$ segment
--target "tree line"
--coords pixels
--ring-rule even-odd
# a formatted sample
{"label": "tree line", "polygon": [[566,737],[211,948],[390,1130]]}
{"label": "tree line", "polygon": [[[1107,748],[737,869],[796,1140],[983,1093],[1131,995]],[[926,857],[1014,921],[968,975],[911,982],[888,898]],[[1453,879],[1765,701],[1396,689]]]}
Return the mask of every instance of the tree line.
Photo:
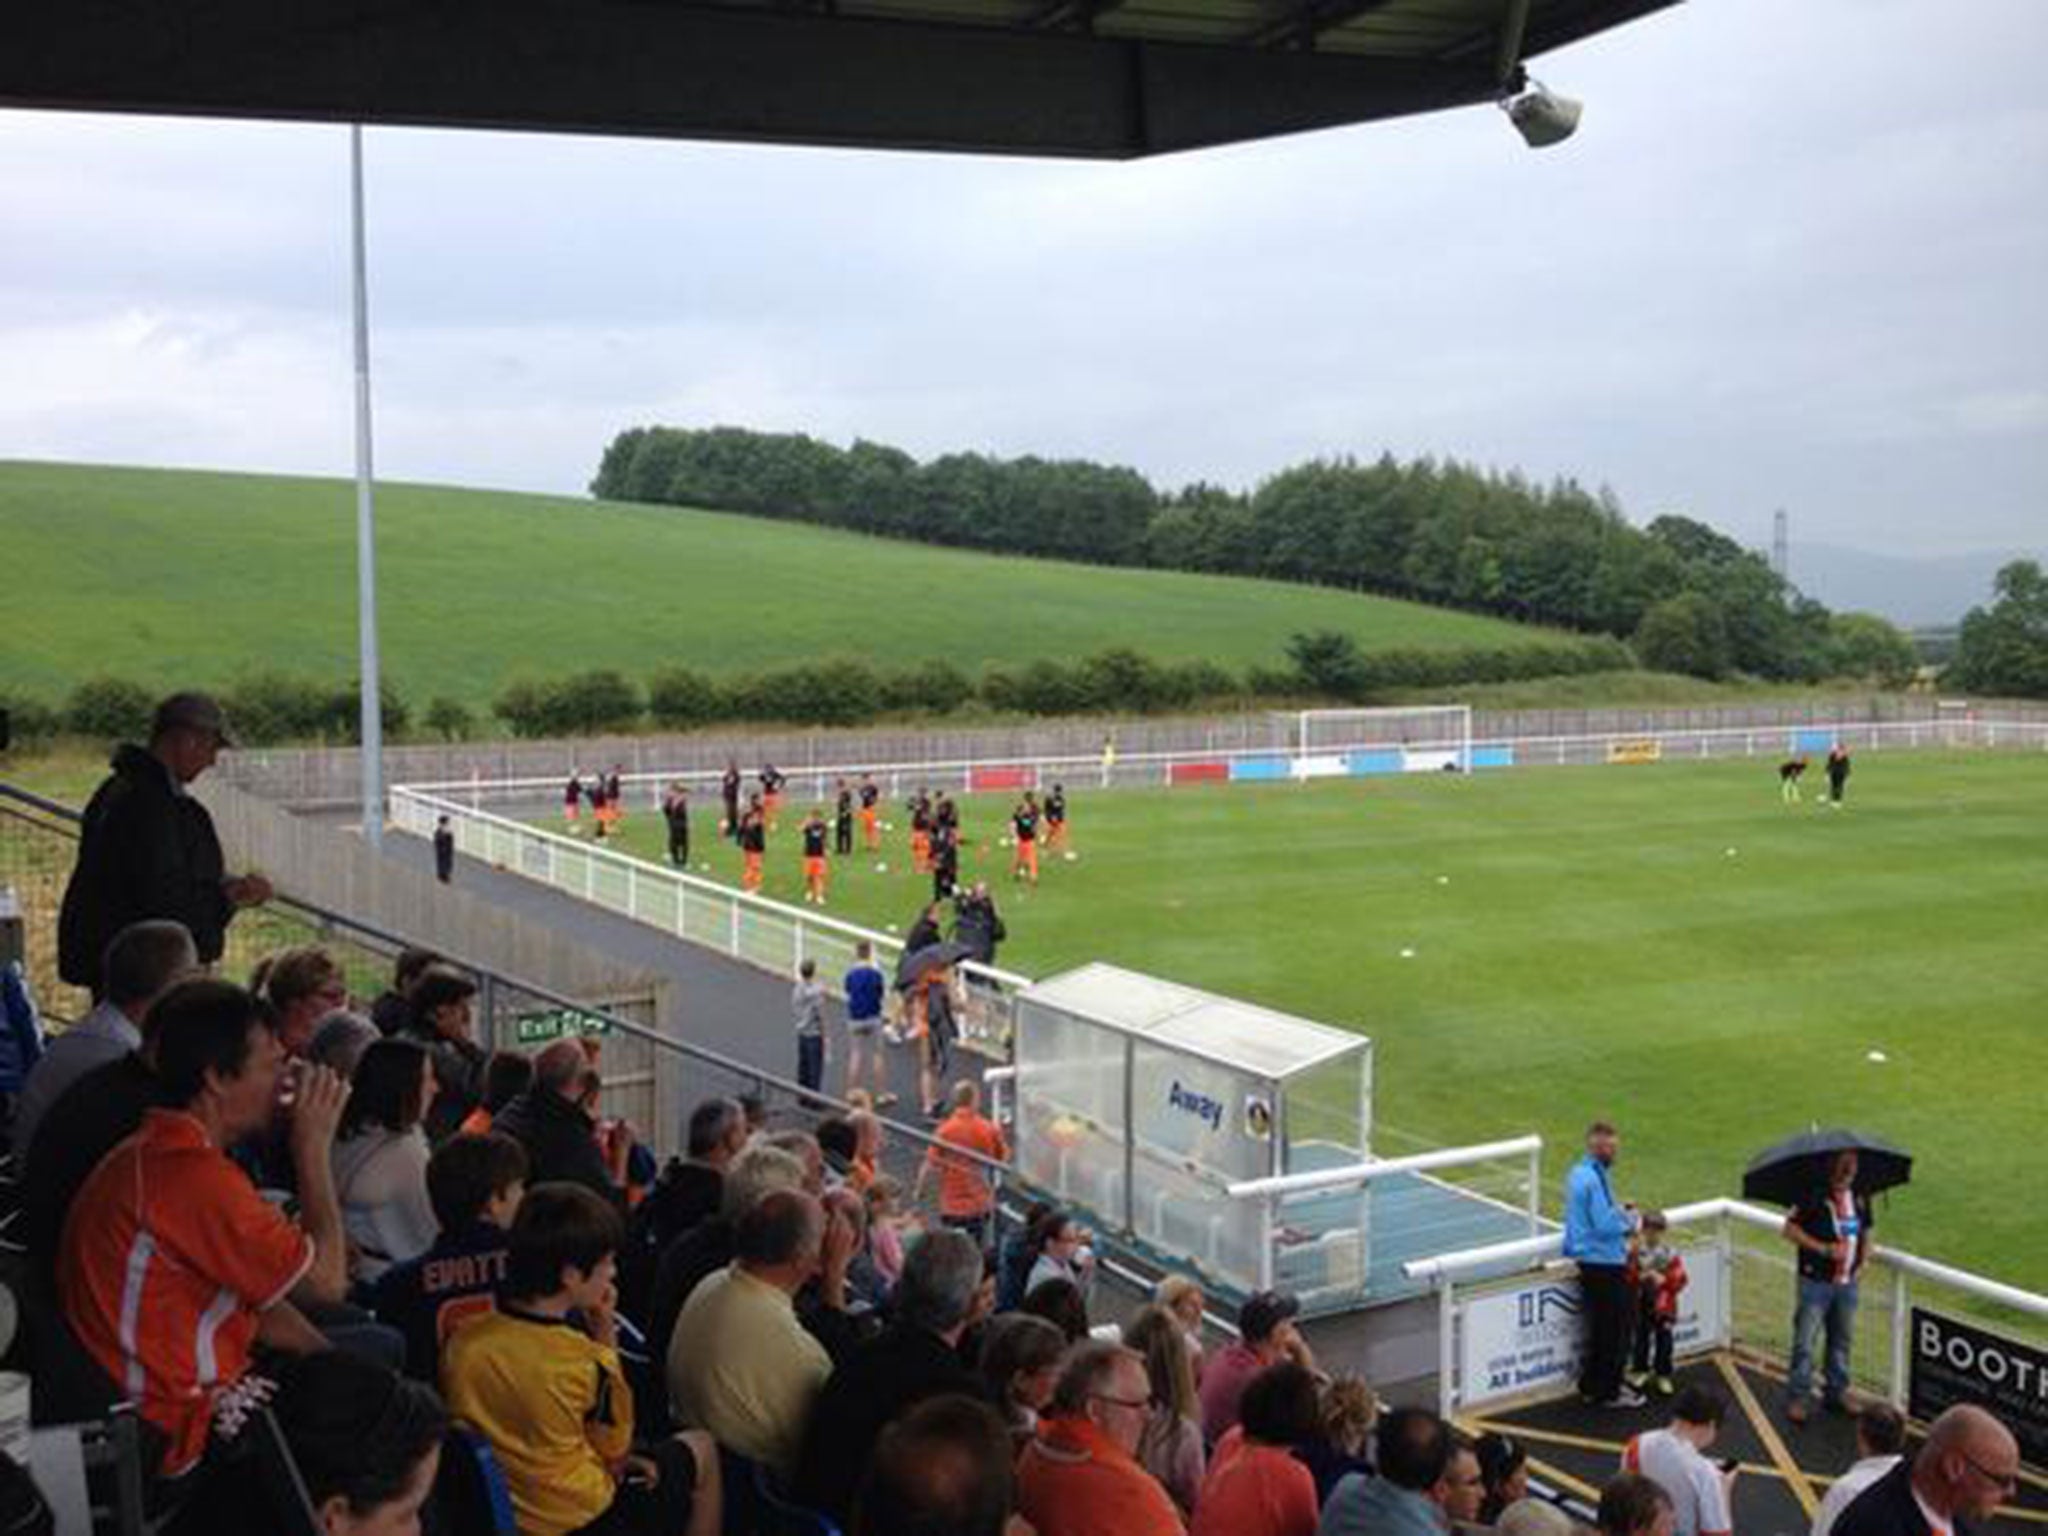
{"label": "tree line", "polygon": [[1451,461],[1322,459],[1284,469],[1245,493],[1202,483],[1163,494],[1133,469],[1083,461],[952,453],[921,463],[900,449],[860,439],[847,449],[801,434],[648,426],[621,431],[605,449],[591,489],[598,498],[692,506],[807,522],[923,542],[1095,563],[1253,576],[1375,592],[1632,641],[1645,666],[1714,678],[1736,673],[1783,680],[1815,680],[1845,672],[1910,676],[1914,656],[1904,633],[1868,615],[1848,624],[1777,576],[1762,557],[1689,517],[1663,516],[1637,529],[1608,490],[1592,493],[1568,479],[1545,486]]}
{"label": "tree line", "polygon": [[1992,602],[1969,610],[1960,627],[1954,660],[1944,675],[1944,682],[1971,691],[2011,696],[2048,698],[2048,575],[2036,561],[2018,560],[2003,566],[1995,576]]}
{"label": "tree line", "polygon": [[[853,657],[827,658],[720,678],[683,666],[662,667],[640,681],[612,668],[513,680],[492,699],[487,713],[516,737],[542,738],[658,729],[684,731],[714,724],[855,726],[890,718],[925,719],[963,714],[1046,716],[1241,708],[1260,703],[1368,703],[1398,691],[1627,669],[1634,664],[1627,647],[1610,639],[1590,638],[1491,648],[1360,651],[1350,636],[1331,632],[1295,635],[1276,664],[1235,671],[1205,660],[1165,661],[1119,646],[1073,661],[1045,658],[1017,665],[990,665],[975,676],[940,658],[890,670]],[[264,672],[218,690],[238,743],[252,747],[294,742],[356,743],[360,735],[356,685]],[[31,740],[63,733],[109,742],[143,739],[158,693],[130,680],[102,677],[84,681],[56,708],[22,696],[0,697],[12,714],[15,736]],[[385,740],[464,740],[483,733],[489,722],[460,701],[437,695],[419,712],[388,678],[380,686]]]}

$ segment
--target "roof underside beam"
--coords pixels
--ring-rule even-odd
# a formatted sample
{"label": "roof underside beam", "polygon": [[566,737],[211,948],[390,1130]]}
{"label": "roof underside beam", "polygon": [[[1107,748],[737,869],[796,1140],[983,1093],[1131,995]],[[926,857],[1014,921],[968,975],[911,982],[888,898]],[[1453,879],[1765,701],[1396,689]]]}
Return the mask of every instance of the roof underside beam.
{"label": "roof underside beam", "polygon": [[[839,16],[815,9],[756,9],[542,0],[374,6],[337,0],[213,0],[204,6],[138,6],[113,0],[24,0],[0,10],[0,105],[1115,158],[1186,149],[1481,102],[1492,97],[1491,57],[1414,60],[1095,37],[1084,32],[940,25]],[[1670,0],[1567,0],[1566,11],[1651,10]]]}
{"label": "roof underside beam", "polygon": [[1247,40],[1249,46],[1264,48],[1285,46],[1308,48],[1325,32],[1385,6],[1390,0],[1307,0],[1292,12],[1256,30]]}

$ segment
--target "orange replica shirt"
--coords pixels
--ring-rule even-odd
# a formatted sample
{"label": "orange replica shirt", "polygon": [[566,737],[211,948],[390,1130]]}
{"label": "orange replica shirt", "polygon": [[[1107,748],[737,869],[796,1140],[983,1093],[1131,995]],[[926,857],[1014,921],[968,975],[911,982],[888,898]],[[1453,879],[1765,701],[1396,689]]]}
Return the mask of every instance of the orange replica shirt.
{"label": "orange replica shirt", "polygon": [[[967,1158],[948,1155],[944,1146],[932,1146],[926,1158],[939,1174],[939,1208],[943,1216],[972,1217],[984,1214],[993,1207],[993,1193],[983,1166]],[[997,1161],[1006,1161],[1010,1153],[1002,1131],[994,1122],[970,1109],[957,1109],[934,1130],[937,1142],[963,1149]]]}
{"label": "orange replica shirt", "polygon": [[245,1174],[208,1137],[199,1120],[181,1110],[149,1110],[140,1129],[106,1157],[83,1186],[65,1223],[56,1272],[68,1319],[84,1347],[168,1440],[162,1471],[173,1476],[193,1466],[205,1450],[214,1399],[246,1372],[260,1313],[282,1301],[314,1263],[312,1238],[260,1195]]}
{"label": "orange replica shirt", "polygon": [[1018,1462],[1017,1509],[1040,1536],[1184,1536],[1184,1522],[1161,1484],[1086,1418],[1054,1418],[1041,1423],[1037,1437],[1026,1446]]}

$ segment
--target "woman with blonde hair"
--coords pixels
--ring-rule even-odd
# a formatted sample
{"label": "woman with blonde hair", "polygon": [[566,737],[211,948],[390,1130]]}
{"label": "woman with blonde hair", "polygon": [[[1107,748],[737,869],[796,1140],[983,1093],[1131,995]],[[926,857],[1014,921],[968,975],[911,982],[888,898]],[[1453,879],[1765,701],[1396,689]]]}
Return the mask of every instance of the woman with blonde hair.
{"label": "woman with blonde hair", "polygon": [[1379,1402],[1371,1387],[1358,1376],[1340,1374],[1322,1388],[1320,1410],[1320,1432],[1317,1438],[1298,1448],[1296,1453],[1314,1475],[1319,1503],[1325,1503],[1338,1483],[1351,1472],[1372,1472],[1365,1453],[1379,1414]]}
{"label": "woman with blonde hair", "polygon": [[1137,1451],[1139,1462],[1164,1486],[1183,1516],[1191,1519],[1203,1481],[1205,1462],[1192,1359],[1181,1320],[1164,1306],[1153,1304],[1141,1310],[1125,1331],[1124,1343],[1144,1356],[1150,1386],[1151,1406]]}
{"label": "woman with blonde hair", "polygon": [[1198,1387],[1202,1374],[1204,1350],[1201,1334],[1206,1299],[1200,1284],[1184,1275],[1170,1274],[1160,1280],[1155,1288],[1153,1300],[1173,1315],[1180,1323],[1190,1351],[1193,1370]]}

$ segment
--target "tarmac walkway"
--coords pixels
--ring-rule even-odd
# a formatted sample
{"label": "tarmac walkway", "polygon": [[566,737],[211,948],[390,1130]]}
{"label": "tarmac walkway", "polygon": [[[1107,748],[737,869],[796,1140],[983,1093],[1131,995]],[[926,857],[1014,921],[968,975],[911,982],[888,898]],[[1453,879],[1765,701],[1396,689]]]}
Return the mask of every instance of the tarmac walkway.
{"label": "tarmac walkway", "polygon": [[[1856,1459],[1853,1420],[1841,1414],[1817,1413],[1803,1426],[1792,1425],[1784,1416],[1782,1375],[1775,1367],[1747,1357],[1719,1354],[1687,1365],[1677,1376],[1678,1384],[1699,1383],[1718,1389],[1730,1402],[1730,1411],[1711,1456],[1736,1458],[1741,1469],[1735,1481],[1734,1528],[1741,1536],[1805,1536],[1827,1485]],[[1656,1400],[1638,1411],[1594,1408],[1573,1397],[1514,1408],[1461,1415],[1458,1422],[1472,1434],[1493,1430],[1511,1435],[1527,1447],[1533,1476],[1591,1507],[1600,1488],[1615,1472],[1627,1438],[1668,1422],[1668,1410]],[[2025,1473],[2018,1496],[1996,1519],[1977,1528],[2001,1536],[2039,1536],[2048,1531],[2048,1480]]]}
{"label": "tarmac walkway", "polygon": [[[780,978],[581,899],[465,856],[457,861],[453,882],[469,893],[633,967],[671,977],[681,988],[691,1043],[786,1079],[796,1078],[796,1060],[791,995],[794,978]],[[888,1048],[889,1085],[900,1101],[888,1111],[891,1117],[918,1124],[915,1062],[908,1048]],[[431,846],[420,838],[394,833],[383,841],[384,856],[423,870],[432,868]],[[838,1095],[844,1087],[844,1035],[836,1007],[828,1018],[828,1059],[824,1089]],[[702,1092],[731,1092],[730,1084],[720,1083]],[[963,1053],[955,1052],[955,1071],[963,1066]]]}

